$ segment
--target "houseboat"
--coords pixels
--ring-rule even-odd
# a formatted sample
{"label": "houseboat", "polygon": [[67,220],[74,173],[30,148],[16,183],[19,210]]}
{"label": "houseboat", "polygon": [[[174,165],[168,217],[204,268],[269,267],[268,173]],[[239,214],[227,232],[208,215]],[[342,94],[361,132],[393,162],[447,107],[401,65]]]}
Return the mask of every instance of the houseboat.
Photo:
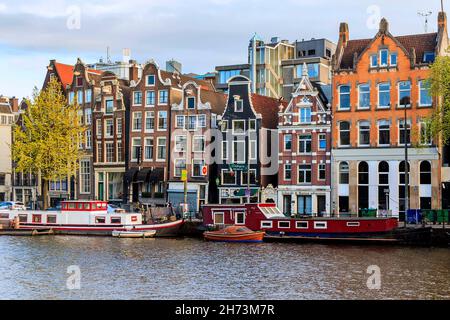
{"label": "houseboat", "polygon": [[203,219],[205,227],[225,227],[231,225],[244,226],[254,231],[265,231],[265,240],[308,240],[325,241],[329,240],[338,241],[359,241],[396,242],[398,239],[393,232],[398,228],[398,218],[388,217],[309,217],[293,218],[284,216],[274,203],[269,203],[265,204],[241,204],[219,205],[204,205],[202,208]]}
{"label": "houseboat", "polygon": [[184,221],[179,220],[161,223],[154,223],[144,224],[142,220],[142,214],[138,213],[130,213],[118,211],[110,213],[107,209],[107,202],[101,201],[63,201],[61,204],[61,209],[57,211],[34,211],[12,210],[2,210],[0,214],[4,215],[8,214],[10,221],[16,221],[16,228],[33,230],[46,229],[51,229],[55,234],[88,235],[112,236],[113,232],[128,231],[142,232],[156,230],[155,237],[166,237],[177,236],[178,232]]}

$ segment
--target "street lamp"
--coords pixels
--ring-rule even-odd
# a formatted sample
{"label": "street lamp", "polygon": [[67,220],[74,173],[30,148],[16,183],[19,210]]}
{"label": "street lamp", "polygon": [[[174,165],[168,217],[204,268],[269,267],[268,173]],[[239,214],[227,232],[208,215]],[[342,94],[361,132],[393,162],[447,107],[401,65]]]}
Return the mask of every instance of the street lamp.
{"label": "street lamp", "polygon": [[404,225],[406,229],[407,223],[407,213],[409,209],[409,176],[408,153],[408,142],[407,127],[408,129],[407,120],[407,108],[411,107],[410,96],[405,96],[407,97],[403,97],[400,101],[400,105],[402,105],[404,109],[404,141],[405,169],[404,168],[405,175],[405,202]]}

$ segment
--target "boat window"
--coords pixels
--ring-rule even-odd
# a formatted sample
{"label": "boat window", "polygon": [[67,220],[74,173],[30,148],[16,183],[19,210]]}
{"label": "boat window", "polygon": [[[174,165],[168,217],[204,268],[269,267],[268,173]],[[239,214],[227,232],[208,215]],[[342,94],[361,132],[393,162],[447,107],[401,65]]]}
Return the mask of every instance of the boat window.
{"label": "boat window", "polygon": [[347,222],[347,227],[358,227],[360,226],[360,222]]}
{"label": "boat window", "polygon": [[5,219],[9,219],[9,214],[0,214],[0,218]]}
{"label": "boat window", "polygon": [[326,229],[327,227],[327,222],[314,222],[314,228],[317,229]]}
{"label": "boat window", "polygon": [[41,217],[42,219],[41,215],[33,215],[32,218],[32,222],[35,223],[41,223]]}
{"label": "boat window", "polygon": [[224,224],[224,213],[222,212],[218,213],[214,213],[213,216],[213,223],[216,224]]}
{"label": "boat window", "polygon": [[28,215],[24,214],[19,214],[19,222],[22,223],[26,223],[28,220]]}
{"label": "boat window", "polygon": [[240,227],[242,228],[238,228],[237,231],[238,232],[250,232],[251,230],[245,227]]}
{"label": "boat window", "polygon": [[296,228],[299,229],[308,229],[308,222],[306,221],[296,221]]}
{"label": "boat window", "polygon": [[290,222],[288,221],[279,221],[278,223],[278,227],[281,228],[290,228]]}
{"label": "boat window", "polygon": [[57,219],[56,215],[47,215],[47,223],[55,224],[56,223],[56,219]]}
{"label": "boat window", "polygon": [[67,203],[63,203],[62,208],[63,209],[67,209]]}
{"label": "boat window", "polygon": [[111,223],[114,224],[120,224],[121,222],[121,218],[119,217],[111,217]]}
{"label": "boat window", "polygon": [[261,221],[261,228],[272,228],[273,224],[272,225],[272,221]]}
{"label": "boat window", "polygon": [[85,203],[84,206],[84,210],[90,210],[90,204],[89,203]]}
{"label": "boat window", "polygon": [[76,208],[76,204],[74,203],[69,203],[68,206],[69,209],[75,209]]}
{"label": "boat window", "polygon": [[245,213],[243,212],[236,212],[235,215],[235,223],[238,224],[245,224]]}
{"label": "boat window", "polygon": [[83,209],[83,204],[82,203],[78,203],[78,209]]}
{"label": "boat window", "polygon": [[106,203],[102,203],[101,206],[103,209],[106,209],[107,206]]}
{"label": "boat window", "polygon": [[96,216],[95,221],[97,224],[101,224],[105,223],[105,219],[106,221],[105,217],[97,217]]}

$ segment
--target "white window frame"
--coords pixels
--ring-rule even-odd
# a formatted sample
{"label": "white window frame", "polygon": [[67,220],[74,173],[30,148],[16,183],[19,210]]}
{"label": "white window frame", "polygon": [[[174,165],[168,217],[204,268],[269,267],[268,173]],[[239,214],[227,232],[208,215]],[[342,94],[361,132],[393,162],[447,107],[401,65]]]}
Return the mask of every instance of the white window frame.
{"label": "white window frame", "polygon": [[[146,81],[145,85],[148,87],[152,87],[155,86],[156,82],[156,76],[152,74],[153,75],[146,75]],[[149,84],[149,79],[152,78],[153,78],[153,84]]]}
{"label": "white window frame", "polygon": [[[192,141],[192,151],[196,153],[204,153],[206,149],[206,137],[203,135],[194,135]],[[196,150],[195,146],[196,144],[196,140],[199,140],[200,138],[203,142],[203,150]]]}
{"label": "white window frame", "polygon": [[409,109],[411,106],[412,100],[411,96],[412,88],[412,83],[410,80],[407,80],[403,81],[399,81],[397,84],[397,95],[398,101],[397,99],[398,107],[402,109],[406,107],[406,106],[400,104],[400,93],[406,91],[408,90],[401,90],[400,88],[400,84],[403,83],[408,82],[409,84],[409,90],[410,104]]}
{"label": "white window frame", "polygon": [[250,140],[249,143],[249,156],[250,160],[256,160],[257,158],[257,141],[255,140]]}
{"label": "white window frame", "polygon": [[[358,84],[358,109],[361,110],[369,110],[371,106],[370,104],[371,92],[371,87],[369,83]],[[369,90],[368,92],[369,96],[369,106],[361,106],[361,87],[363,86],[368,86]]]}
{"label": "white window frame", "polygon": [[[223,212],[213,212],[215,211],[212,212],[213,218],[213,224],[216,225],[225,225],[225,213]],[[224,222],[220,223],[216,223],[216,215],[222,215],[222,221]]]}
{"label": "white window frame", "polygon": [[[380,67],[385,67],[389,66],[389,50],[387,49],[383,49],[379,50],[379,63]],[[383,53],[386,52],[386,64],[383,64],[382,59],[382,53]]]}
{"label": "white window frame", "polygon": [[[366,120],[362,120],[358,122],[358,146],[361,147],[369,147],[370,145],[370,139],[371,129],[371,125],[370,121]],[[362,144],[361,141],[361,124],[365,124],[367,123],[369,127],[368,129],[369,139],[369,143],[367,144]]]}
{"label": "white window frame", "polygon": [[314,229],[319,229],[323,230],[327,229],[327,222],[325,221],[314,221]]}
{"label": "white window frame", "polygon": [[[285,165],[284,163],[283,170],[283,180],[286,181],[291,181],[292,179],[292,164],[290,163],[286,163]],[[286,172],[289,171],[290,171],[291,177],[289,178],[286,177]],[[286,170],[287,165],[288,166],[290,166],[290,170]]]}
{"label": "white window frame", "polygon": [[[167,138],[165,137],[157,137],[157,142],[156,157],[157,161],[165,161],[167,157]],[[164,146],[165,148],[165,156],[164,158],[160,158],[159,155],[159,149],[161,145],[160,141],[161,141],[164,140],[165,142]]]}
{"label": "white window frame", "polygon": [[[338,95],[339,103],[338,110],[348,111],[351,110],[351,85],[348,84],[338,85]],[[349,92],[347,93],[345,93],[345,95],[349,94],[349,101],[350,99],[349,107],[342,107],[341,102],[341,88],[343,87],[347,87],[349,88]]]}
{"label": "white window frame", "polygon": [[260,225],[261,229],[269,229],[273,228],[273,221],[265,220],[261,220]]}
{"label": "white window frame", "polygon": [[[181,129],[186,129],[186,116],[184,115],[176,115],[175,122],[175,127]],[[178,119],[183,119],[183,125],[180,127],[178,124]]]}
{"label": "white window frame", "polygon": [[[222,160],[228,160],[229,149],[229,145],[228,141],[224,140],[223,140],[221,144],[222,150],[221,148]],[[224,155],[224,146],[226,146],[226,152]]]}
{"label": "white window frame", "polygon": [[422,93],[422,84],[423,84],[428,80],[420,80],[418,84],[419,98],[419,107],[429,107],[433,105],[433,97],[429,94],[431,98],[431,104],[423,104],[421,103]]}
{"label": "white window frame", "polygon": [[[398,64],[398,53],[396,52],[391,52],[389,55],[389,62],[390,66],[397,66]],[[396,56],[396,60],[395,64],[393,63],[392,62],[392,56],[396,55],[394,56]]]}
{"label": "white window frame", "polygon": [[[245,135],[246,133],[246,120],[242,119],[237,119],[239,120],[232,120],[232,134],[237,135]],[[243,131],[244,132],[240,133],[235,132],[235,123],[238,123],[236,122],[243,123],[244,125]]]}
{"label": "white window frame", "polygon": [[[318,136],[318,150],[325,151],[327,148],[328,143],[327,142],[327,134],[325,133],[319,133]],[[320,142],[323,140],[325,141],[325,146],[326,144],[325,148],[321,148],[320,146]],[[321,136],[325,137],[323,138],[325,139],[321,139]]]}
{"label": "white window frame", "polygon": [[[283,136],[283,150],[286,151],[292,151],[293,141],[293,134],[289,133]],[[291,138],[291,144],[290,148],[286,148],[286,137],[287,137],[290,136]]]}
{"label": "white window frame", "polygon": [[[181,177],[182,171],[183,170],[187,170],[187,162],[185,158],[175,158],[173,164],[174,162],[174,177]],[[180,162],[184,162],[184,168],[181,169],[180,174],[177,173],[177,164]]]}
{"label": "white window frame", "polygon": [[[136,106],[141,106],[142,104],[142,91],[140,91],[136,90],[138,91],[133,91],[133,104],[131,105]],[[136,93],[140,93],[141,97],[141,103],[136,103],[135,95]],[[105,111],[106,109],[106,104],[105,106]]]}
{"label": "white window frame", "polygon": [[[278,228],[281,229],[290,229],[291,225],[290,221],[286,221],[282,220],[284,221],[278,221]],[[281,224],[282,223],[288,223],[288,226],[286,227],[282,227]]]}
{"label": "white window frame", "polygon": [[[317,166],[317,180],[320,181],[326,181],[326,170],[327,172],[326,167],[326,163],[318,163]],[[323,179],[320,178],[321,165],[325,167],[324,171],[325,169],[325,178]]]}
{"label": "white window frame", "polygon": [[[164,90],[159,90],[158,93],[158,104],[161,105],[168,105],[169,94],[167,89],[162,89]],[[161,102],[161,94],[162,92],[166,92],[167,102]]]}
{"label": "white window frame", "polygon": [[[377,85],[377,100],[378,98],[377,107],[379,109],[390,109],[391,107],[391,105],[387,106],[381,106],[380,103],[380,86],[383,85],[387,84],[389,85],[389,89],[387,92],[389,92],[389,103],[391,104],[392,97],[391,94],[391,84],[388,82],[382,82]],[[383,92],[386,92],[385,89]]]}
{"label": "white window frame", "polygon": [[[153,90],[146,90],[145,93],[145,106],[154,107],[156,103],[156,98],[155,91]],[[153,93],[153,104],[150,103],[150,104],[147,103],[148,99],[148,97],[150,93]]]}
{"label": "white window frame", "polygon": [[[298,229],[308,229],[309,227],[309,222],[307,221],[295,221],[295,228]],[[302,223],[306,223],[306,227],[300,227],[299,224]]]}
{"label": "white window frame", "polygon": [[[188,152],[188,139],[186,135],[176,135],[174,138],[174,151],[179,153],[183,153]],[[177,140],[181,138],[184,138],[185,146],[185,150],[179,149],[178,144],[180,142]]]}
{"label": "white window frame", "polygon": [[[234,217],[235,221],[235,225],[245,225],[246,220],[246,216],[245,211],[236,211],[233,213],[235,213]],[[238,214],[242,214],[243,216],[243,221],[242,223],[238,223]]]}
{"label": "white window frame", "polygon": [[[244,104],[242,99],[235,99],[234,102],[234,112],[243,112],[244,110]],[[238,102],[240,102],[241,106],[241,108],[240,109],[236,108],[238,107]]]}
{"label": "white window frame", "polygon": [[224,178],[223,180],[224,175],[223,174],[225,171],[230,172],[232,171],[228,169],[221,169],[221,184],[224,185],[236,185],[237,183],[237,176],[235,172],[234,177],[234,183],[225,183]]}
{"label": "white window frame", "polygon": [[[246,150],[247,144],[246,146],[246,141],[242,140],[234,140],[232,144],[232,159],[231,159],[233,163],[240,164],[245,164],[246,162]],[[240,161],[238,160],[234,161],[235,157],[235,144],[243,144],[244,146],[243,151],[244,159]],[[237,151],[241,150],[238,146]]]}
{"label": "white window frame", "polygon": [[[140,132],[142,131],[142,112],[140,111],[136,111],[132,113],[132,131],[135,132]],[[135,129],[135,120],[136,118],[137,120],[136,115],[139,114],[141,115],[140,117],[141,121],[140,124],[141,128],[139,129]],[[106,131],[106,128],[105,129]]]}
{"label": "white window frame", "polygon": [[[196,108],[196,97],[192,96],[188,96],[190,97],[187,97],[186,102],[186,109],[191,110],[195,110]],[[190,101],[193,100],[194,102],[194,107],[192,108],[189,107],[189,101]]]}

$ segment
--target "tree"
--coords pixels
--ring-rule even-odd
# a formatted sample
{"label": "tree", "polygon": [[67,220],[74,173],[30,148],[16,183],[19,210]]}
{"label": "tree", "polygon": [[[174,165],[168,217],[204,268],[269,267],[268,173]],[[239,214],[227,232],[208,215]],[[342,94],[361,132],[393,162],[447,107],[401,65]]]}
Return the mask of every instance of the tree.
{"label": "tree", "polygon": [[33,100],[28,102],[28,107],[22,116],[23,121],[22,126],[15,126],[12,147],[12,157],[16,165],[16,170],[20,172],[31,172],[40,174],[44,209],[48,208],[49,202],[48,196],[49,182],[56,179],[70,179],[77,171],[79,162],[82,152],[79,147],[79,143],[83,140],[85,128],[80,121],[78,113],[80,107],[76,104],[68,105],[59,82],[54,77],[45,89],[40,92],[35,88],[33,95]]}
{"label": "tree", "polygon": [[430,127],[430,132],[431,136],[436,137],[440,136],[444,145],[450,142],[450,56],[438,56],[436,59],[431,68],[430,84],[430,89],[431,95],[437,99],[437,105],[432,115],[428,120],[428,123]]}

